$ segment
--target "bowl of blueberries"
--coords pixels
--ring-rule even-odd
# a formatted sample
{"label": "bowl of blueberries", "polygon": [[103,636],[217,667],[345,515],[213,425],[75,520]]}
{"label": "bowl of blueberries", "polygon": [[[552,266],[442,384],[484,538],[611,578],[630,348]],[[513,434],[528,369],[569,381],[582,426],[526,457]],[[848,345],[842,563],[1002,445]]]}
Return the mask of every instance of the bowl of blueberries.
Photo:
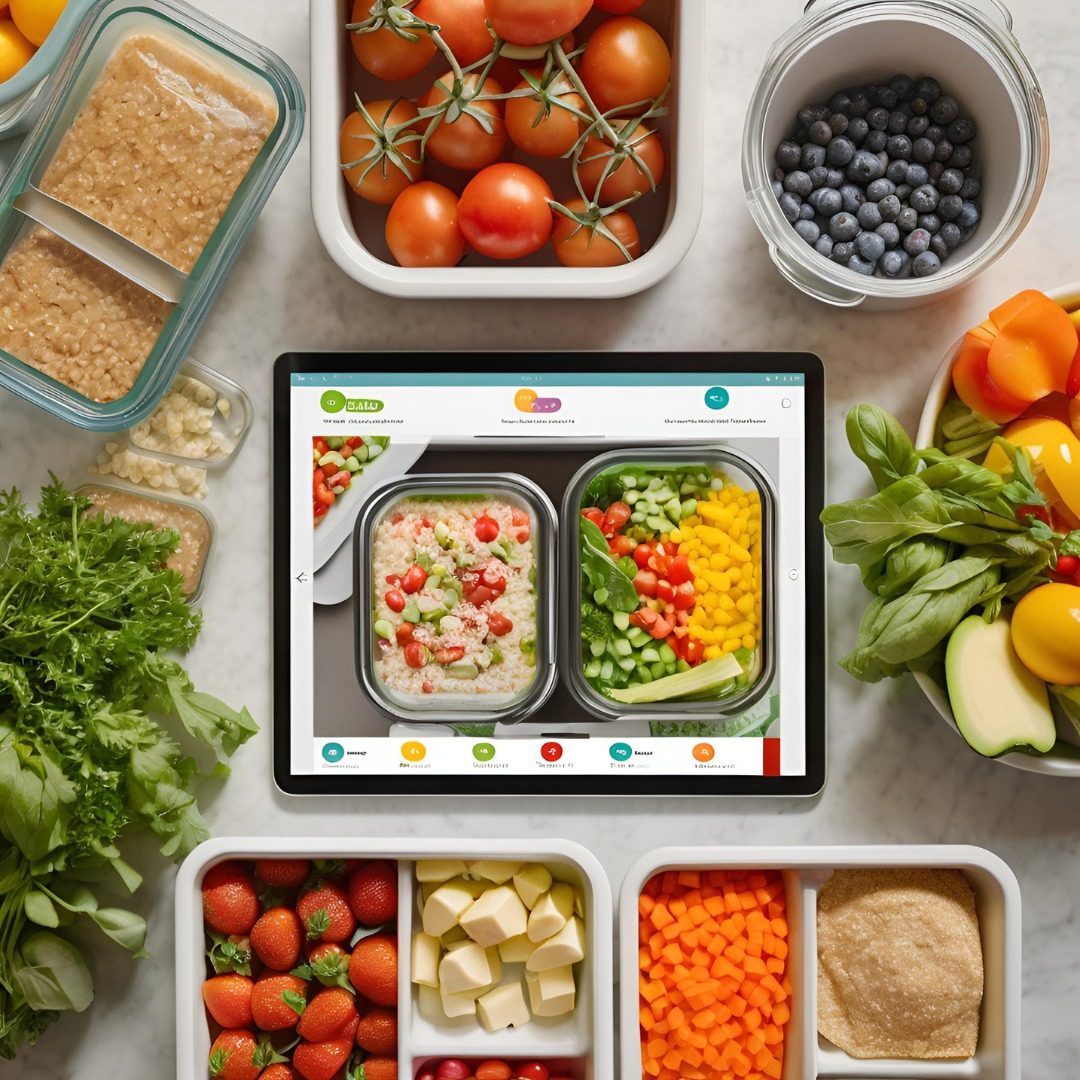
{"label": "bowl of blueberries", "polygon": [[832,305],[876,309],[910,306],[934,299],[972,279],[1010,247],[1033,212],[1045,181],[1049,152],[1048,121],[1038,80],[1012,33],[1011,17],[999,0],[952,0],[837,0],[821,3],[810,0],[803,18],[774,45],[755,90],[744,133],[742,171],[749,208],[783,277],[807,294]]}

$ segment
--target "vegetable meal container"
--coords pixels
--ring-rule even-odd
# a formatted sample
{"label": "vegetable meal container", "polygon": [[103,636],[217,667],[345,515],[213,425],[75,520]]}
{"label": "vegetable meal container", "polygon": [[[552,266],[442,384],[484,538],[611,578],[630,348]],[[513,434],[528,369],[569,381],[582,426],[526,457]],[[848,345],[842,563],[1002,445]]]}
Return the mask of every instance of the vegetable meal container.
{"label": "vegetable meal container", "polygon": [[614,450],[589,461],[572,479],[563,502],[563,565],[568,578],[562,660],[569,687],[585,709],[600,719],[612,721],[628,717],[690,720],[742,713],[769,688],[774,669],[776,495],[763,469],[744,453],[715,445]]}
{"label": "vegetable meal container", "polygon": [[359,682],[374,704],[391,719],[418,722],[518,723],[531,715],[550,697],[555,685],[556,524],[554,510],[545,494],[530,480],[514,474],[418,474],[389,479],[374,492],[355,526],[356,665]]}
{"label": "vegetable meal container", "polygon": [[[742,985],[741,972],[751,972],[751,955],[785,958],[769,970],[791,993],[774,993],[783,1003],[782,1069],[764,1074],[782,1080],[849,1078],[856,1080],[961,1080],[1020,1080],[1021,964],[1021,904],[1018,882],[1009,867],[993,853],[973,846],[914,845],[906,846],[766,847],[672,847],[651,851],[628,871],[619,898],[621,1080],[640,1080],[649,1055],[664,1049],[658,1041],[654,1049],[644,1028],[667,1011],[667,997],[657,999],[650,973],[641,970],[653,951],[648,940],[656,932],[650,906],[657,892],[688,896],[686,915],[701,901],[690,892],[714,882],[723,902],[703,900],[718,913],[713,924],[694,910],[691,922],[726,939],[736,909],[729,896],[740,892],[755,874],[782,883],[784,946],[766,940],[765,949],[733,947],[708,953],[710,961]],[[823,888],[838,870],[911,872],[958,871],[973,895],[978,942],[973,944],[971,924],[967,926],[969,957],[981,947],[982,991],[973,1056],[944,1058],[852,1057],[819,1035],[819,904]],[[702,1016],[699,1027],[709,1036],[728,1012],[741,1022],[759,1007],[768,1056],[776,1056],[775,1031],[768,1032],[768,1003],[730,1009],[734,996],[712,1006],[714,1017]],[[890,956],[878,957],[881,984],[857,983],[859,994],[891,993],[904,975],[890,976]],[[876,1014],[873,1037],[893,1037],[888,1021],[905,1022],[886,997]],[[861,948],[881,932],[878,920],[870,930],[842,911],[853,945]],[[762,892],[751,889],[751,909],[774,895],[779,885],[773,883]],[[911,883],[905,901],[915,895],[926,906],[924,881]],[[941,999],[936,1023],[944,1028],[955,1015],[944,1012],[950,1003]],[[912,1009],[935,1007],[930,988]],[[671,930],[660,938],[691,948]],[[747,1052],[753,1056],[761,1044],[750,1037]],[[956,965],[952,938],[948,945],[949,962]],[[907,981],[907,994],[921,995]],[[665,906],[677,920],[679,908]],[[837,940],[833,922],[828,940]],[[978,1001],[978,987],[968,991]],[[760,986],[773,986],[763,977]]]}
{"label": "vegetable meal container", "polygon": [[295,75],[273,54],[178,0],[104,0],[93,5],[73,34],[68,50],[50,85],[43,113],[0,186],[0,305],[6,312],[0,331],[0,385],[80,427],[113,432],[137,423],[150,413],[169,386],[254,222],[300,138],[305,102]]}
{"label": "vegetable meal container", "polygon": [[[213,1038],[220,1030],[206,1013],[200,991],[204,981],[214,973],[207,962],[208,939],[204,929],[201,887],[207,871],[227,860],[288,859],[321,859],[334,862],[377,860],[396,862],[398,887],[396,931],[398,963],[397,1024],[398,1077],[407,1080],[451,1057],[477,1064],[495,1058],[515,1063],[536,1060],[549,1063],[573,1080],[607,1080],[614,1076],[612,906],[609,883],[595,855],[566,840],[421,840],[235,837],[206,841],[189,856],[178,874],[176,905],[177,1080],[200,1080],[205,1077]],[[571,1009],[547,1016],[525,992],[532,1016],[523,1023],[488,1031],[473,1014],[447,1018],[439,991],[420,964],[424,905],[440,882],[417,880],[418,861],[427,862],[425,877],[463,873],[452,882],[477,891],[502,884],[516,890],[512,877],[496,883],[482,874],[501,879],[500,871],[544,867],[548,886],[564,882],[574,895],[574,913],[583,930],[580,960],[571,966],[575,994]],[[496,960],[491,948],[494,981],[514,991],[529,977],[523,960]],[[427,941],[444,960],[454,945],[437,937]],[[464,941],[467,933],[456,926],[446,936]]]}

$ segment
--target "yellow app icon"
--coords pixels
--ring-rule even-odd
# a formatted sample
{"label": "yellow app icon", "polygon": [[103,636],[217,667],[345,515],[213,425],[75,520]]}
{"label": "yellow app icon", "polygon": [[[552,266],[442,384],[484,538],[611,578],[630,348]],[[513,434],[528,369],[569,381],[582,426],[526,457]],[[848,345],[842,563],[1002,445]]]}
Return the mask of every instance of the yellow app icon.
{"label": "yellow app icon", "polygon": [[414,763],[422,761],[426,755],[426,748],[424,744],[416,741],[407,741],[401,745],[401,753],[404,759],[409,762]]}
{"label": "yellow app icon", "polygon": [[514,403],[517,410],[521,412],[528,413],[533,412],[533,406],[537,399],[537,395],[534,390],[527,388],[522,388],[515,393]]}

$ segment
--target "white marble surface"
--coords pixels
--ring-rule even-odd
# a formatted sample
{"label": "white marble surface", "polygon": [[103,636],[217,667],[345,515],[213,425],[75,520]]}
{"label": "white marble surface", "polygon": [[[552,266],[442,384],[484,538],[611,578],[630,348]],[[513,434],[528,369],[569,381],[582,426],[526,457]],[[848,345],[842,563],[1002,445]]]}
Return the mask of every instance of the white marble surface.
{"label": "white marble surface", "polygon": [[[424,348],[435,343],[464,347],[810,349],[823,356],[828,373],[829,495],[833,499],[855,495],[865,483],[843,445],[842,419],[849,404],[870,399],[892,408],[913,431],[925,386],[947,344],[998,300],[1025,286],[1048,287],[1078,278],[1076,208],[1080,200],[1080,23],[1055,0],[1028,0],[1016,9],[1017,34],[1042,78],[1053,132],[1052,168],[1040,206],[1021,239],[982,279],[954,297],[917,311],[887,316],[829,310],[801,296],[777,277],[743,204],[737,157],[745,101],[770,43],[800,12],[793,0],[744,5],[709,2],[710,105],[707,123],[706,207],[697,244],[672,276],[644,296],[610,303],[412,303],[390,300],[355,286],[326,257],[311,224],[306,139],[275,192],[193,350],[198,358],[238,379],[254,396],[258,422],[236,465],[213,484],[210,506],[224,526],[224,540],[205,601],[206,629],[189,662],[199,684],[228,699],[246,702],[267,730],[236,757],[233,780],[204,800],[215,833],[344,835],[363,836],[563,836],[582,842],[600,855],[616,891],[628,866],[645,850],[671,842],[774,843],[966,842],[986,846],[1008,860],[1024,893],[1024,1077],[1075,1076],[1080,1048],[1080,784],[1030,775],[979,759],[935,716],[910,681],[863,687],[829,665],[829,782],[822,797],[804,801],[639,799],[629,804],[584,799],[296,800],[275,793],[270,766],[268,411],[271,361],[283,349]],[[105,1076],[118,1080],[163,1080],[173,1074],[172,872],[142,843],[133,845],[148,878],[136,902],[150,920],[149,960],[134,964],[110,944],[88,937],[99,996],[87,1014],[66,1017],[2,1073],[13,1080]],[[0,484],[35,490],[51,467],[76,479],[100,440],[76,432],[6,394],[0,397]],[[307,7],[301,0],[202,0],[201,6],[277,51],[308,82]],[[834,658],[847,651],[863,599],[854,572],[830,571],[830,648]]]}

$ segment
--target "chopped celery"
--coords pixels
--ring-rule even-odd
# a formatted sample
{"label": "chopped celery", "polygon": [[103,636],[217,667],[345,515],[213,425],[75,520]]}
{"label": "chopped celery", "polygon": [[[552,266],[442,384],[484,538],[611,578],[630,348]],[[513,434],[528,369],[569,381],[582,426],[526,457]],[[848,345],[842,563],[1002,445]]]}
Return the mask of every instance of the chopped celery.
{"label": "chopped celery", "polygon": [[660,660],[660,654],[656,647],[645,647],[641,652],[640,657],[641,662],[645,664],[651,665]]}
{"label": "chopped celery", "polygon": [[615,626],[621,631],[627,631],[629,624],[629,614],[623,611],[619,611],[612,614],[612,620]]}
{"label": "chopped celery", "polygon": [[[642,704],[668,700],[711,690],[722,683],[742,674],[742,666],[730,653],[712,660],[707,661],[690,670],[654,679],[649,685],[631,689],[616,689],[609,692],[613,699],[624,704]],[[643,669],[639,667],[637,672],[640,678]]]}
{"label": "chopped celery", "polygon": [[634,671],[636,667],[636,663],[633,657],[623,657],[618,662],[619,668],[623,671],[629,673]]}
{"label": "chopped celery", "polygon": [[628,657],[632,652],[632,645],[628,639],[620,637],[613,640],[614,649],[620,657]]}
{"label": "chopped celery", "polygon": [[593,657],[598,657],[603,656],[606,646],[606,640],[604,641],[593,641],[589,643],[589,649]]}
{"label": "chopped celery", "polygon": [[585,667],[584,672],[586,679],[595,679],[599,677],[601,672],[601,661],[598,660],[594,660]]}
{"label": "chopped celery", "polygon": [[660,646],[658,658],[666,664],[676,663],[677,655],[670,645],[665,643]]}
{"label": "chopped celery", "polygon": [[653,676],[654,680],[658,680],[668,675],[667,668],[663,661],[658,660],[650,665],[650,671]]}

